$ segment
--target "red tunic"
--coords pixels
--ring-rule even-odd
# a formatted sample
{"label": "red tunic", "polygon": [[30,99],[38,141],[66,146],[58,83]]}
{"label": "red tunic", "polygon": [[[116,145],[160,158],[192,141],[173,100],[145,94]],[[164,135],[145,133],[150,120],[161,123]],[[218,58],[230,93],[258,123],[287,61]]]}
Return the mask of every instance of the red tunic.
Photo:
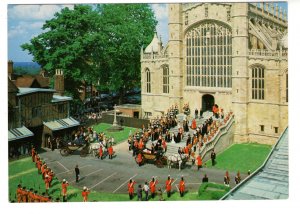
{"label": "red tunic", "polygon": [[35,149],[33,147],[31,151],[32,160],[34,163],[35,159]]}
{"label": "red tunic", "polygon": [[113,147],[111,145],[108,149],[108,153],[109,155],[113,155]]}
{"label": "red tunic", "polygon": [[194,129],[198,128],[197,127],[196,124],[196,120],[194,119],[193,118],[191,128]]}
{"label": "red tunic", "polygon": [[158,182],[156,179],[155,181],[151,181],[149,184],[151,193],[155,193],[156,189],[156,185]]}
{"label": "red tunic", "polygon": [[88,201],[88,196],[90,192],[88,191],[82,191],[82,193],[83,201],[86,202]]}
{"label": "red tunic", "polygon": [[16,194],[17,192],[17,201],[20,203],[22,199],[22,192],[23,194],[22,188],[18,188]]}
{"label": "red tunic", "polygon": [[174,179],[170,179],[166,180],[166,184],[165,182],[166,186],[166,190],[167,192],[171,191],[172,185],[172,181],[173,183]]}
{"label": "red tunic", "polygon": [[62,183],[62,192],[64,196],[67,194],[67,188],[69,184],[67,183]]}
{"label": "red tunic", "polygon": [[137,162],[140,163],[142,162],[142,154],[140,152],[137,156]]}
{"label": "red tunic", "polygon": [[202,159],[200,155],[197,157],[197,164],[198,166],[202,166]]}
{"label": "red tunic", "polygon": [[99,157],[102,157],[103,155],[103,148],[101,146],[99,149]]}
{"label": "red tunic", "polygon": [[133,194],[134,192],[134,185],[137,183],[135,181],[130,183],[129,181],[128,186],[128,192],[129,194]]}
{"label": "red tunic", "polygon": [[180,192],[184,192],[185,190],[185,183],[182,179],[179,184],[179,188]]}

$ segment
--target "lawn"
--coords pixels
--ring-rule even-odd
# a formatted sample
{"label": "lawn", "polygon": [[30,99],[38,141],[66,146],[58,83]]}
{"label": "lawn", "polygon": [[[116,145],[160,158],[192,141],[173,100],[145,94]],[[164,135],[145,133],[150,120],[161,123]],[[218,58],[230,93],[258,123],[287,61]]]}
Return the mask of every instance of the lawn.
{"label": "lawn", "polygon": [[[45,192],[45,185],[40,174],[38,174],[37,170],[34,163],[32,162],[31,157],[30,157],[14,161],[9,163],[9,201],[16,200],[16,190],[19,183],[26,187],[28,189],[32,188],[38,191],[39,195]],[[180,197],[179,193],[175,189],[175,185],[173,188],[173,193],[169,199],[164,192],[163,198],[167,201],[179,201],[202,200],[215,200],[219,198],[226,193],[225,190],[221,192],[221,196],[219,197],[220,191],[217,191],[215,194],[205,188],[201,193],[200,197],[198,196],[198,192],[187,192],[184,197]],[[88,198],[88,201],[130,201],[128,194],[101,193],[100,192],[92,191]],[[68,202],[82,202],[81,190],[70,185],[68,188]],[[61,182],[55,178],[52,182],[52,186],[49,191],[50,195],[54,200],[59,197],[62,202],[61,189]],[[158,197],[153,198],[155,199],[150,199],[150,201],[157,201]],[[135,195],[132,201],[137,201],[137,196]],[[224,185],[219,185],[221,189]]]}
{"label": "lawn", "polygon": [[203,183],[200,187],[198,192],[199,198],[199,200],[218,200],[228,192],[229,192],[230,188],[225,186],[225,185],[213,183]]}
{"label": "lawn", "polygon": [[109,132],[108,129],[113,125],[105,123],[101,123],[93,126],[93,130],[94,130],[98,133],[103,132],[109,137],[114,137],[116,143],[119,143],[125,140],[127,140],[130,132],[130,129],[133,134],[137,129],[135,128],[123,126],[124,130],[117,132]]}
{"label": "lawn", "polygon": [[[242,173],[247,173],[249,169],[252,172],[262,165],[266,158],[270,152],[272,147],[269,145],[253,143],[245,143],[241,144],[235,144],[233,145],[223,152],[217,155],[215,168],[220,169],[231,171],[238,171],[238,170]],[[207,167],[212,168],[211,159],[205,163]]]}

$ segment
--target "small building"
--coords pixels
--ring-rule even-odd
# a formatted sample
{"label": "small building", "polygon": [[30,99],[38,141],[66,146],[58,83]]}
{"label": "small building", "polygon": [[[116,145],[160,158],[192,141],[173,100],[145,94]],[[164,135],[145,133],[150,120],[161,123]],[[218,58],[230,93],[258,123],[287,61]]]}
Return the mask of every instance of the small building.
{"label": "small building", "polygon": [[141,105],[133,104],[125,104],[117,106],[116,105],[117,112],[123,116],[135,118],[141,118]]}
{"label": "small building", "polygon": [[72,101],[72,97],[64,96],[64,78],[62,70],[57,69],[54,79],[55,81],[55,89],[47,88],[17,87],[12,80],[8,77],[8,113],[9,111],[8,130],[9,154],[12,158],[23,154],[27,154],[30,150],[31,144],[38,148],[43,147],[49,147],[48,140],[59,137],[60,138],[65,139],[70,137],[73,130],[77,128],[80,124],[80,123],[70,116],[70,101]]}

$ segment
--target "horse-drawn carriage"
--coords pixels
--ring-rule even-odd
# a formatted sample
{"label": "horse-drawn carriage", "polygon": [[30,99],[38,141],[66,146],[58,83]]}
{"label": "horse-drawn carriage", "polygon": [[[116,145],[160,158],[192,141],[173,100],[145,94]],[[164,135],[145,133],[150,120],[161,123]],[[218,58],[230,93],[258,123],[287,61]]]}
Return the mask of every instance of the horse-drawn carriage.
{"label": "horse-drawn carriage", "polygon": [[73,141],[71,142],[65,143],[61,145],[60,154],[63,156],[67,156],[73,153],[78,150],[79,152],[80,150],[80,156],[82,157],[86,157],[89,153],[89,143],[87,142],[77,142]]}
{"label": "horse-drawn carriage", "polygon": [[[140,152],[142,156],[142,159],[140,164],[149,163],[151,163],[155,165],[160,168],[167,164],[167,157],[163,155],[163,152],[157,152],[153,153],[149,152],[143,150],[143,151]],[[138,156],[137,158],[136,156],[135,161],[139,164]]]}

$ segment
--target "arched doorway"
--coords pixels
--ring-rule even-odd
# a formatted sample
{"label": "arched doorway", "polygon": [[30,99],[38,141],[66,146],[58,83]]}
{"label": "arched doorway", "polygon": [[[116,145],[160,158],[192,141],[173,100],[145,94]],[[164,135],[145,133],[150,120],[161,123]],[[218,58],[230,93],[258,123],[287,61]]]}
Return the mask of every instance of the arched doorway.
{"label": "arched doorway", "polygon": [[208,111],[212,111],[212,108],[215,103],[214,98],[213,96],[209,94],[206,94],[202,96],[202,110],[203,112]]}

